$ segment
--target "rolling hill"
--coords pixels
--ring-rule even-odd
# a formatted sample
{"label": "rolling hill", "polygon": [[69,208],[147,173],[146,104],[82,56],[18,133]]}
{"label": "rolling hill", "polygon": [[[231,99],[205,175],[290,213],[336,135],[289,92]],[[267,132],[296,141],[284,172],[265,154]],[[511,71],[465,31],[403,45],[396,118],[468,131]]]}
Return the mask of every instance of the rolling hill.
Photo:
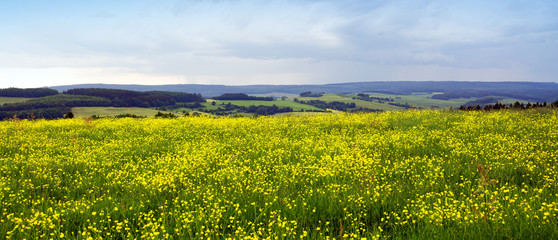
{"label": "rolling hill", "polygon": [[462,98],[495,96],[499,96],[535,102],[550,102],[558,100],[558,84],[554,82],[460,82],[450,81],[438,82],[399,81],[395,82],[362,82],[315,85],[247,85],[239,86],[217,85],[186,84],[174,85],[126,85],[104,84],[87,84],[56,86],[49,87],[61,91],[76,88],[102,88],[121,89],[139,91],[173,91],[193,93],[199,93],[204,97],[212,97],[227,93],[266,94],[272,93],[276,95],[298,94],[306,91],[332,93],[335,94],[347,94],[360,92],[394,94],[397,95],[409,95],[413,93],[437,93],[437,99],[447,100],[457,98]]}

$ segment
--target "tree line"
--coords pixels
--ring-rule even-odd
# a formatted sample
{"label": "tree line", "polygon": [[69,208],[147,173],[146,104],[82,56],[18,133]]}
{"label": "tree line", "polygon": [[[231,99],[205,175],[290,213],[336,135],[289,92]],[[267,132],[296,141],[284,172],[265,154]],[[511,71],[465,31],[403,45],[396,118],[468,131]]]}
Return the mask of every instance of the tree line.
{"label": "tree line", "polygon": [[308,92],[303,92],[298,95],[301,97],[322,97],[324,93],[323,92],[317,93],[313,93],[310,91],[306,91]]}
{"label": "tree line", "polygon": [[[401,107],[408,109],[412,108],[412,106],[410,104],[406,103],[402,104],[404,103],[402,103],[391,102],[387,104],[391,105]],[[420,109],[419,107],[418,109]]]}
{"label": "tree line", "polygon": [[250,96],[246,94],[242,93],[226,93],[216,97],[213,97],[213,99],[218,100],[251,100],[268,101],[272,101],[276,100],[272,97],[264,97]]}
{"label": "tree line", "polygon": [[111,106],[111,102],[109,99],[98,97],[59,94],[50,96],[38,98],[34,98],[24,102],[14,103],[7,103],[0,106],[0,120],[4,119],[11,118],[15,115],[19,118],[35,118],[54,119],[61,118],[73,107],[104,106]]}
{"label": "tree line", "polygon": [[394,102],[394,100],[393,98],[385,97],[387,98],[373,97],[368,94],[360,93],[359,94],[358,92],[357,97],[353,97],[353,99],[357,99],[366,101],[370,101],[371,102],[375,100],[379,102],[379,103],[388,102]]}
{"label": "tree line", "polygon": [[57,90],[46,88],[29,88],[25,89],[19,88],[3,88],[5,89],[0,89],[0,97],[11,97],[32,98],[36,98],[49,96],[56,95],[59,93]]}
{"label": "tree line", "polygon": [[70,111],[70,108],[41,108],[37,109],[30,109],[15,111],[0,111],[0,120],[4,120],[12,118],[27,119],[56,119],[61,118]]}
{"label": "tree line", "polygon": [[500,91],[492,90],[474,90],[471,89],[467,90],[458,90],[448,91],[442,94],[434,94],[430,99],[447,100],[461,98],[490,98],[490,96],[500,96],[502,97],[518,99],[536,102],[543,102],[549,99],[553,99],[552,93],[537,91],[524,91],[520,89],[516,89],[498,90]]}
{"label": "tree line", "polygon": [[298,103],[305,104],[317,107],[317,108],[326,109],[332,109],[340,111],[347,111],[351,108],[356,108],[356,103],[352,102],[353,103],[346,103],[337,101],[327,102],[319,100],[308,100],[306,101],[295,98],[294,101]]}
{"label": "tree line", "polygon": [[293,112],[293,109],[290,107],[279,107],[275,105],[269,106],[260,105],[258,106],[252,105],[248,107],[241,107],[241,110],[248,113],[252,113],[260,115],[273,115],[279,113]]}
{"label": "tree line", "polygon": [[533,103],[529,103],[525,104],[517,101],[515,103],[511,104],[495,103],[497,104],[488,104],[483,107],[479,104],[475,106],[468,105],[464,105],[460,106],[459,110],[462,111],[483,111],[504,110],[506,109],[523,110],[541,108],[557,108],[558,106],[558,101],[556,101],[550,104],[548,104],[545,102],[541,103],[537,102],[532,104]]}
{"label": "tree line", "polygon": [[177,92],[153,91],[147,92],[141,92],[128,90],[114,89],[90,88],[84,88],[80,89],[71,89],[64,92],[64,94],[75,95],[80,95],[100,97],[106,98],[112,100],[112,106],[119,107],[155,107],[170,106],[175,104],[178,102],[205,102],[205,99],[200,94],[196,94]]}
{"label": "tree line", "polygon": [[256,106],[257,105],[251,105],[247,107],[243,106],[234,105],[229,103],[220,106],[216,109],[208,109],[210,110],[202,109],[198,110],[200,111],[217,115],[228,115],[239,112],[252,113],[259,115],[273,115],[278,113],[293,112],[293,109],[290,107],[279,107],[275,105],[269,106],[260,105]]}
{"label": "tree line", "polygon": [[30,109],[51,108],[68,108],[75,107],[98,106],[111,106],[111,102],[109,99],[98,97],[84,96],[74,95],[76,96],[61,94],[56,95],[44,97],[31,99],[27,101],[23,102],[13,103],[7,103],[0,106],[0,111],[17,111]]}
{"label": "tree line", "polygon": [[[24,102],[12,103],[7,103],[0,106],[0,120],[10,118],[16,115],[20,118],[40,118],[51,119],[62,118],[73,107],[106,107],[110,106],[117,107],[158,107],[171,106],[177,104],[183,104],[190,103],[199,106],[199,102],[205,102],[205,100],[200,94],[196,94],[177,92],[171,92],[157,91],[143,92],[115,89],[87,88],[89,89],[70,89],[60,94],[55,90],[57,94],[34,98]],[[1,89],[8,95],[15,93],[22,93],[17,97],[24,96],[40,96],[53,91],[47,91],[43,89]]]}

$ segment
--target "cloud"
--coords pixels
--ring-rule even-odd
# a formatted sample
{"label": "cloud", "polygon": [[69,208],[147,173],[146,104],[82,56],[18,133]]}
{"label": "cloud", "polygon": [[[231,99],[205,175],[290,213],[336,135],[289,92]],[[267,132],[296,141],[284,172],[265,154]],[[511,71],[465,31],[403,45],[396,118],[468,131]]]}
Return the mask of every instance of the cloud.
{"label": "cloud", "polygon": [[433,52],[420,52],[422,53],[418,53],[414,54],[414,60],[418,61],[419,62],[429,63],[434,62],[445,62],[450,63],[454,61],[454,58],[450,56],[445,55],[441,53],[437,52],[431,53]]}
{"label": "cloud", "polygon": [[[65,0],[55,5],[42,2],[21,6],[13,3],[0,12],[0,70],[17,69],[54,69],[60,73],[73,69],[83,74],[72,74],[79,81],[92,80],[87,74],[96,75],[95,80],[114,81],[128,81],[133,77],[171,82],[189,81],[233,84],[252,83],[313,83],[382,80],[478,79],[493,80],[517,79],[549,81],[556,75],[558,50],[558,3],[551,1],[524,2],[520,1],[463,1],[459,2],[435,0],[407,1],[372,1],[356,0],[342,1],[267,1],[242,0],[236,1],[126,1],[115,3],[108,1],[83,6]],[[18,70],[10,74],[30,77]]]}

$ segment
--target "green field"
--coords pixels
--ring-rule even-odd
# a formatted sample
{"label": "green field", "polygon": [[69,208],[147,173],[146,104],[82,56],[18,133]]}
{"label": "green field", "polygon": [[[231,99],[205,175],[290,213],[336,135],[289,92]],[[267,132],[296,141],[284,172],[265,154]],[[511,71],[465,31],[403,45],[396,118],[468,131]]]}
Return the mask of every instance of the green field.
{"label": "green field", "polygon": [[287,93],[275,92],[271,92],[273,93],[259,94],[249,94],[252,96],[272,96],[280,99],[280,98],[284,96],[288,98],[292,98],[297,97],[300,95],[298,94]]}
{"label": "green field", "polygon": [[534,110],[478,112],[419,110],[351,114],[347,113],[248,118],[183,117],[171,119],[152,118],[29,120],[0,121],[0,214],[0,239],[556,239],[558,235],[558,109],[543,108]]}
{"label": "green field", "polygon": [[[408,103],[410,105],[414,107],[419,107],[427,109],[432,108],[450,108],[448,107],[458,108],[462,105],[466,104],[467,102],[475,100],[480,98],[459,98],[447,100],[432,99],[431,97],[436,94],[424,93],[414,93],[410,95],[397,95],[393,94],[371,93],[366,93],[372,97],[387,98],[393,98],[394,102],[402,104]],[[501,99],[499,103],[509,104],[518,101],[521,103],[527,103],[527,101],[517,99],[509,98],[504,98],[496,96],[487,96]],[[350,95],[356,96],[356,94],[352,94]]]}
{"label": "green field", "polygon": [[355,96],[348,95],[336,94],[325,94],[321,97],[296,97],[300,100],[306,101],[311,100],[319,100],[327,102],[331,102],[336,101],[346,103],[355,103],[357,108],[363,107],[364,108],[377,109],[385,111],[400,110],[406,109],[398,106],[390,105],[386,103],[382,103],[365,101],[351,98]]}
{"label": "green field", "polygon": [[433,107],[433,106],[441,108],[458,107],[469,101],[473,99],[454,99],[448,100],[430,99],[435,94],[417,93],[410,95],[397,95],[391,94],[371,93],[367,93],[372,97],[389,98],[393,98],[394,102],[402,104],[408,103],[414,107],[420,107],[428,109]]}
{"label": "green field", "polygon": [[[225,105],[229,103],[233,105],[240,106],[248,107],[253,105],[256,106],[262,105],[265,106],[271,106],[275,105],[279,107],[292,107],[293,111],[298,112],[302,110],[316,110],[321,111],[321,109],[311,106],[303,104],[296,103],[292,101],[288,100],[263,101],[243,100],[219,100],[207,99],[207,102],[201,104],[206,107],[201,109],[179,108],[171,110],[172,112],[179,113],[186,112],[190,112],[198,110],[216,110],[219,108],[224,108],[224,104]],[[239,113],[239,114],[248,116],[253,115],[246,113]],[[215,105],[212,105],[212,101],[216,103]]]}
{"label": "green field", "polygon": [[22,98],[6,97],[0,97],[0,105],[7,103],[12,103],[23,102],[28,100],[32,98]]}
{"label": "green field", "polygon": [[88,117],[94,115],[104,117],[109,116],[114,116],[124,114],[131,114],[139,116],[145,116],[150,117],[156,115],[158,112],[169,113],[165,111],[160,111],[148,108],[128,107],[75,107],[71,109],[76,117]]}
{"label": "green field", "polygon": [[[267,106],[271,106],[275,105],[279,107],[291,107],[295,111],[301,111],[301,109],[308,110],[321,110],[321,109],[311,106],[294,102],[290,100],[286,100],[264,101],[238,100],[233,101],[229,100],[216,100],[208,99],[203,105],[208,109],[216,109],[220,107],[224,107],[221,105],[230,103],[234,105],[248,107],[252,105],[258,106],[260,105]],[[211,105],[212,100],[216,102],[215,106]]]}
{"label": "green field", "polygon": [[499,103],[508,104],[515,104],[513,103],[517,102],[525,104],[529,103],[528,101],[516,99],[510,98],[504,98],[500,100],[499,99]]}

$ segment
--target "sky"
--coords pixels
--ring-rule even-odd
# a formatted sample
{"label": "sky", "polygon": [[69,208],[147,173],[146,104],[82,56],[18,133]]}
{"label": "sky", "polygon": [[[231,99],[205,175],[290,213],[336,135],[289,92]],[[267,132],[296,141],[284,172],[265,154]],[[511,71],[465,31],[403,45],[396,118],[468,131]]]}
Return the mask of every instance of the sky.
{"label": "sky", "polygon": [[519,81],[558,82],[558,1],[552,0],[515,1],[511,0],[484,1],[422,0],[407,1],[343,0],[286,0],[282,1],[228,0],[202,0],[182,1],[160,0],[124,0],[68,1],[19,0],[15,1],[0,1],[0,88],[15,87],[38,87],[90,83],[129,84],[215,84],[236,85],[259,84],[317,84],[377,81]]}

